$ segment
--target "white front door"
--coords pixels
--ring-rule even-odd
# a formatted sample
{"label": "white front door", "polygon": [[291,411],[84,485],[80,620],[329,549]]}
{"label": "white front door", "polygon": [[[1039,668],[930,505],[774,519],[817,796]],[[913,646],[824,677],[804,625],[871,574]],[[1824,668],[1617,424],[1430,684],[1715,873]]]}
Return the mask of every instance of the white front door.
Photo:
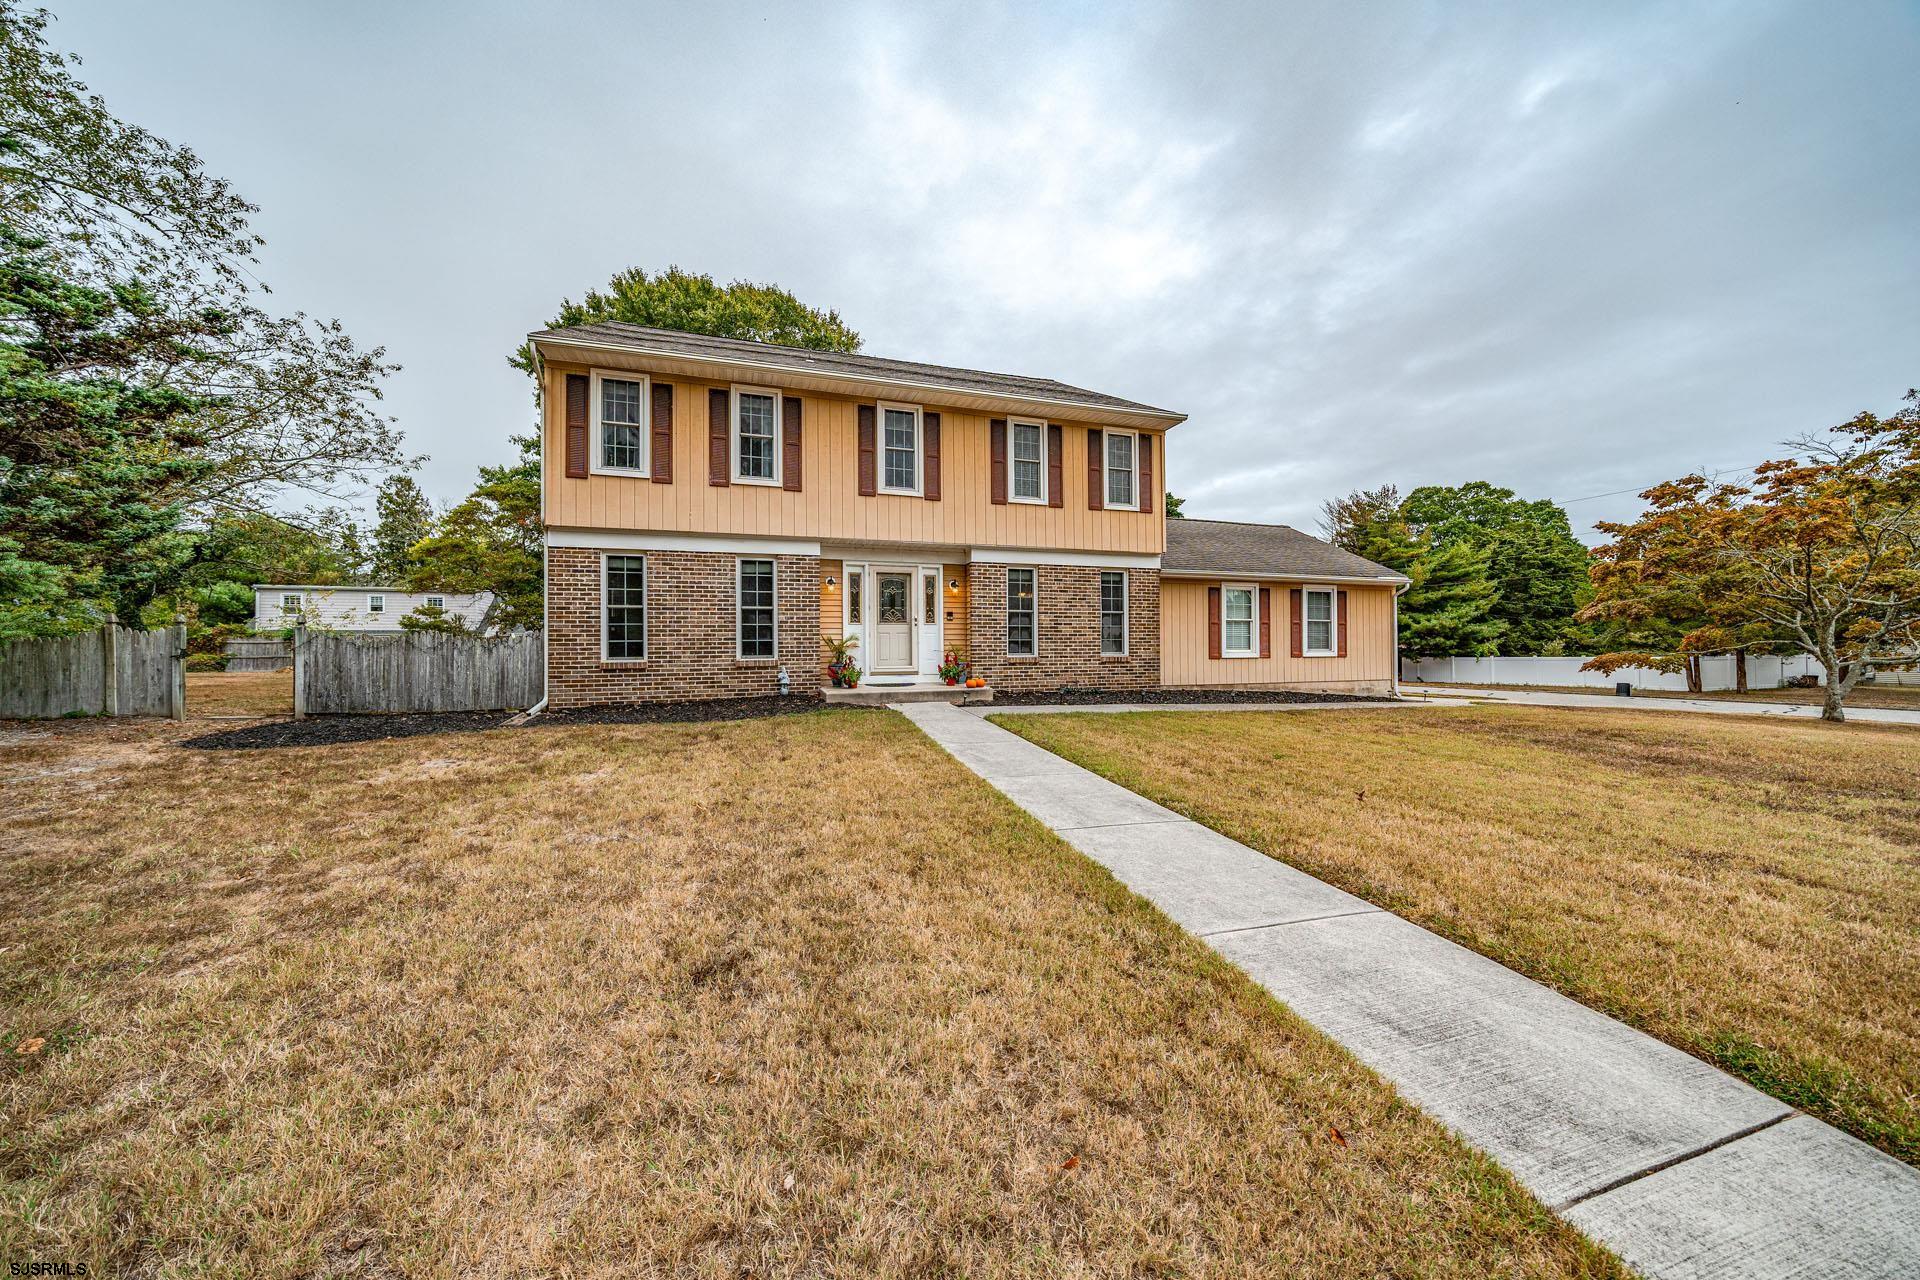
{"label": "white front door", "polygon": [[876,672],[912,670],[915,666],[913,613],[914,603],[914,576],[911,572],[880,571],[875,574],[875,618],[872,668]]}

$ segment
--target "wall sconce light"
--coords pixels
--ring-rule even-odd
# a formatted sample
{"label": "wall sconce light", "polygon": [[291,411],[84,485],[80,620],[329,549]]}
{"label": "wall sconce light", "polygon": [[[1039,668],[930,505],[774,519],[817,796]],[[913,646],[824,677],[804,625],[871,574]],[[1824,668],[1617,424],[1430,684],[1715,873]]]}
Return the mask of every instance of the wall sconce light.
{"label": "wall sconce light", "polygon": [[957,578],[955,579],[950,579],[947,585],[950,591],[958,591],[960,585]]}
{"label": "wall sconce light", "polygon": [[825,585],[830,588],[837,586],[837,581],[835,577],[830,575],[825,579]]}

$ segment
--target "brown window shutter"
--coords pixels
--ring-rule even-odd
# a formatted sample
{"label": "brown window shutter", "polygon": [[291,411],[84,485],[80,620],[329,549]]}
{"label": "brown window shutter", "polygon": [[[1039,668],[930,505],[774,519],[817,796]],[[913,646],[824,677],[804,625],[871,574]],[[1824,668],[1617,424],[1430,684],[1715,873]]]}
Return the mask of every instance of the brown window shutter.
{"label": "brown window shutter", "polygon": [[1048,493],[1048,506],[1056,508],[1064,507],[1063,454],[1063,428],[1056,424],[1050,424],[1046,432]]}
{"label": "brown window shutter", "polygon": [[1303,593],[1301,588],[1290,589],[1290,631],[1291,655],[1297,658],[1303,656]]}
{"label": "brown window shutter", "polygon": [[1143,432],[1137,436],[1138,508],[1141,512],[1153,512],[1160,506],[1152,500],[1156,498],[1153,456],[1153,437]]}
{"label": "brown window shutter", "polygon": [[1343,658],[1347,656],[1347,599],[1348,593],[1344,590],[1339,590],[1336,595],[1337,601],[1337,655]]}
{"label": "brown window shutter", "polygon": [[858,493],[863,496],[874,496],[877,492],[876,441],[876,406],[862,403],[857,410],[858,434]]}
{"label": "brown window shutter", "polygon": [[671,483],[673,476],[673,384],[657,381],[652,384],[651,423],[651,479],[657,483]]}
{"label": "brown window shutter", "polygon": [[782,395],[781,400],[783,417],[782,464],[782,488],[789,491],[800,491],[802,487],[802,402],[800,398]]}
{"label": "brown window shutter", "polygon": [[569,478],[586,478],[589,473],[588,444],[589,418],[589,379],[587,375],[567,374],[565,388],[565,475]]}
{"label": "brown window shutter", "polygon": [[1222,658],[1222,590],[1217,585],[1207,588],[1208,632],[1208,656],[1213,659]]}
{"label": "brown window shutter", "polygon": [[731,466],[729,433],[730,427],[730,392],[723,388],[711,388],[709,392],[709,480],[711,486],[729,486]]}
{"label": "brown window shutter", "polygon": [[923,413],[923,495],[926,500],[937,501],[941,499],[941,415],[937,412],[928,411]]}
{"label": "brown window shutter", "polygon": [[1007,421],[1003,418],[990,419],[990,502],[1003,505],[1008,502],[1008,442]]}
{"label": "brown window shutter", "polygon": [[1103,435],[1101,429],[1091,428],[1087,432],[1088,466],[1088,509],[1095,510],[1104,510],[1104,474],[1102,462]]}
{"label": "brown window shutter", "polygon": [[1272,603],[1270,589],[1262,586],[1259,590],[1260,656],[1264,658],[1271,658]]}

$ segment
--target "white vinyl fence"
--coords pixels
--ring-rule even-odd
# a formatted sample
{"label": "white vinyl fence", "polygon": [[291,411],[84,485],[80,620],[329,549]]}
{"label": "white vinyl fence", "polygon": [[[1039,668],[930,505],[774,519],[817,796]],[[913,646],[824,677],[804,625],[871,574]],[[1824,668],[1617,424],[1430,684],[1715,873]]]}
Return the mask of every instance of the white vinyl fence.
{"label": "white vinyl fence", "polygon": [[90,632],[51,638],[22,638],[0,641],[0,718],[56,718],[74,715],[183,717],[185,702],[184,665],[186,642],[185,623],[146,632],[111,623]]}
{"label": "white vinyl fence", "polygon": [[[1623,668],[1612,675],[1579,669],[1588,657],[1447,657],[1401,662],[1401,680],[1408,683],[1444,683],[1579,686],[1611,691],[1617,683],[1628,683],[1636,689],[1688,691],[1684,672],[1666,673],[1640,668]],[[1810,656],[1750,656],[1747,661],[1747,685],[1749,689],[1781,689],[1789,678],[1804,674],[1823,679],[1823,669]],[[1729,691],[1737,688],[1733,655],[1711,655],[1701,658],[1702,691]]]}
{"label": "white vinyl fence", "polygon": [[293,648],[295,714],[414,713],[524,709],[539,701],[544,693],[544,650],[540,631],[519,631],[495,638],[428,632],[376,635],[317,631],[297,628]]}

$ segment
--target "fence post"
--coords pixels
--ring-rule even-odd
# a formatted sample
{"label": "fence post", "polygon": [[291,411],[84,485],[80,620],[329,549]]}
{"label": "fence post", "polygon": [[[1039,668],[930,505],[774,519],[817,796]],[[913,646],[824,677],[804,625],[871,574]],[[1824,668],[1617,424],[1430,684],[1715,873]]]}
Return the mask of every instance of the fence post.
{"label": "fence post", "polygon": [[118,689],[119,641],[117,615],[110,612],[101,632],[103,673],[101,714],[106,717],[116,717],[119,711]]}
{"label": "fence post", "polygon": [[175,720],[184,720],[186,699],[185,676],[185,658],[187,647],[187,624],[183,615],[176,614],[171,633],[169,681],[169,717]]}
{"label": "fence post", "polygon": [[307,648],[305,642],[305,623],[296,623],[293,638],[293,717],[297,722],[306,718],[306,678]]}

